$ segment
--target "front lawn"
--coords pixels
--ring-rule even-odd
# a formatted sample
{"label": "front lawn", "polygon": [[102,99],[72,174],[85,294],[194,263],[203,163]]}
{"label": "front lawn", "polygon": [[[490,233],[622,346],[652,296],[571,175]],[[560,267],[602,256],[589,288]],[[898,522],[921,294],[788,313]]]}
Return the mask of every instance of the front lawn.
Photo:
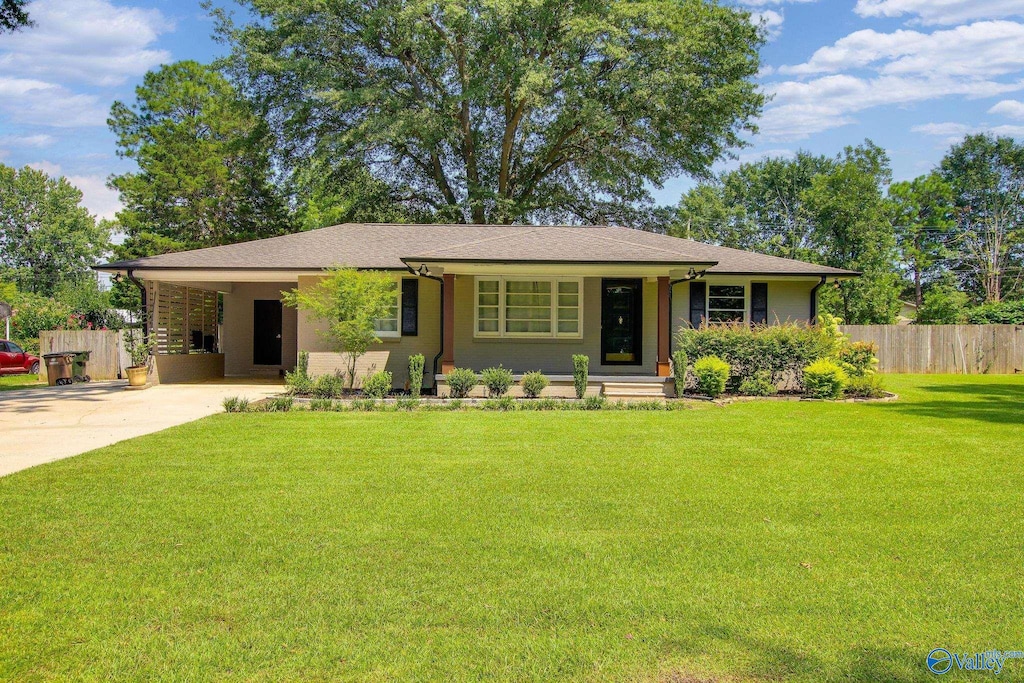
{"label": "front lawn", "polygon": [[[1024,648],[1024,466],[1024,377],[889,377],[900,402],[875,404],[758,402],[671,412],[321,413],[221,415],[0,479],[0,679],[369,680],[628,680],[633,681],[760,680],[929,680],[925,655],[937,646],[960,652]],[[1009,661],[1001,677],[1024,678],[1024,661]]]}
{"label": "front lawn", "polygon": [[40,380],[38,374],[18,374],[16,375],[4,375],[0,376],[0,392],[31,387],[43,386],[47,383]]}

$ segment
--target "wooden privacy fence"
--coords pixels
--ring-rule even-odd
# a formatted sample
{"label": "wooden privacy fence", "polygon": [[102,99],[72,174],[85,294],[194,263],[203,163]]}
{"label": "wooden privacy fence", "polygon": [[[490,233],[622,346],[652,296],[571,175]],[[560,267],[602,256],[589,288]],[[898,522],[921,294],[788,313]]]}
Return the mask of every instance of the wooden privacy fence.
{"label": "wooden privacy fence", "polygon": [[1010,374],[1024,372],[1024,325],[852,325],[839,328],[854,341],[870,341],[878,345],[879,371],[897,373]]}
{"label": "wooden privacy fence", "polygon": [[[91,351],[87,367],[88,375],[95,380],[107,380],[121,378],[123,369],[131,364],[123,340],[124,332],[107,330],[58,330],[40,332],[40,354],[65,351]],[[45,378],[46,374],[45,364],[41,364],[40,375]]]}

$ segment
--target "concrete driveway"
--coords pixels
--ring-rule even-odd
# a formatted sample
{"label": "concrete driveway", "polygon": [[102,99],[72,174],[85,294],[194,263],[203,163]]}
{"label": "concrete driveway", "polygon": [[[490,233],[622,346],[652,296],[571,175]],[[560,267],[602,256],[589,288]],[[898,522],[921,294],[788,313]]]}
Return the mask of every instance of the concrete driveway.
{"label": "concrete driveway", "polygon": [[43,463],[83,453],[93,449],[195,420],[222,411],[222,399],[229,396],[241,396],[255,400],[283,391],[281,383],[236,382],[229,381],[209,383],[162,385],[139,391],[126,391],[126,382],[98,382],[61,387],[39,387],[0,392],[0,476]]}

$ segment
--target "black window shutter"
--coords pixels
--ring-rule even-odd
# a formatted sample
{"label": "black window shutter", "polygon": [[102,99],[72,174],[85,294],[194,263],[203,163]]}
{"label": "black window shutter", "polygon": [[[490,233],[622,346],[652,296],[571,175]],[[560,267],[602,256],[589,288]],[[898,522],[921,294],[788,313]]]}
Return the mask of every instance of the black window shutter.
{"label": "black window shutter", "polygon": [[751,283],[751,301],[750,320],[752,324],[767,324],[768,320],[768,283]]}
{"label": "black window shutter", "polygon": [[402,336],[418,336],[418,288],[419,280],[414,278],[404,278],[402,282],[401,307],[401,332]]}
{"label": "black window shutter", "polygon": [[690,323],[695,328],[699,328],[706,317],[706,282],[690,282]]}

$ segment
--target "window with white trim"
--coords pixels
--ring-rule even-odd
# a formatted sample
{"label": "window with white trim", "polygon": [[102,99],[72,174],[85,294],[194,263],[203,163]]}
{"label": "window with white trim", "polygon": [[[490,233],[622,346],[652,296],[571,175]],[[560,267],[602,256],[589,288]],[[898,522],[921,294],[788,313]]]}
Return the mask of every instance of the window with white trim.
{"label": "window with white trim", "polygon": [[395,296],[387,316],[374,321],[374,327],[375,333],[378,337],[383,338],[400,337],[401,288],[397,282],[393,282]]}
{"label": "window with white trim", "polygon": [[746,285],[712,285],[708,284],[707,321],[712,323],[744,322],[746,315]]}
{"label": "window with white trim", "polygon": [[545,337],[578,338],[582,336],[582,278],[489,277],[476,277],[474,335],[478,337]]}

